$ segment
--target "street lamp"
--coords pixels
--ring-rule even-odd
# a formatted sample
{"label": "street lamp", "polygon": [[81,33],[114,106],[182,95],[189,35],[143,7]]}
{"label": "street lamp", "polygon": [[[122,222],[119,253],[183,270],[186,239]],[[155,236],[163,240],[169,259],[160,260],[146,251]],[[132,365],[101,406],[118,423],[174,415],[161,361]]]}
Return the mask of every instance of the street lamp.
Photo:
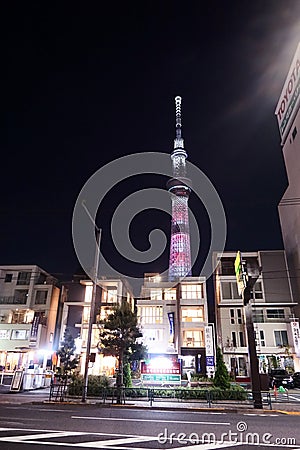
{"label": "street lamp", "polygon": [[83,201],[82,204],[88,215],[93,222],[95,227],[96,233],[96,244],[94,264],[93,285],[88,325],[87,339],[86,348],[86,354],[84,375],[84,379],[82,397],[82,403],[86,402],[88,386],[88,374],[90,355],[93,324],[95,312],[95,307],[97,287],[98,273],[99,263],[100,249],[101,235],[102,229],[98,228],[91,216]]}

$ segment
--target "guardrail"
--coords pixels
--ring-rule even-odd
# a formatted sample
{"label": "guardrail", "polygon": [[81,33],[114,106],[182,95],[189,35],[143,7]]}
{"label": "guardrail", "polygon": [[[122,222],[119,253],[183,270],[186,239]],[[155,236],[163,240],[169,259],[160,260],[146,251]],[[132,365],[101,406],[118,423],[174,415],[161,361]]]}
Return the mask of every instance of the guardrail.
{"label": "guardrail", "polygon": [[[116,387],[105,388],[99,389],[97,393],[92,395],[88,393],[88,397],[92,398],[100,403],[105,404],[109,403],[114,404],[125,404],[132,401],[141,402],[148,402],[150,407],[155,403],[172,402],[175,404],[181,402],[202,404],[209,408],[217,404],[228,405],[238,405],[253,406],[254,404],[252,391],[216,391],[212,389],[161,388],[147,387],[120,388]],[[63,382],[56,384],[52,384],[50,389],[49,400],[59,402],[80,399],[82,396],[82,389],[78,387],[75,390],[72,386]],[[264,391],[262,394],[262,401],[264,406],[272,409],[272,397],[270,391]]]}

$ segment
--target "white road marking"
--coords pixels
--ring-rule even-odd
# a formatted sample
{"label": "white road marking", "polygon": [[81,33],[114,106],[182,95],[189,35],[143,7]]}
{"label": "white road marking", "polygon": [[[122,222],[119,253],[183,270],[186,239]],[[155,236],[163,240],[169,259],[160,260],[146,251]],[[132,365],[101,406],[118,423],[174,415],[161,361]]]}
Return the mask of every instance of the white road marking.
{"label": "white road marking", "polygon": [[[122,421],[127,422],[129,421],[138,422],[163,423],[170,423],[170,420],[151,419],[125,418],[103,417],[81,416],[71,416],[72,419],[97,420],[119,421]],[[198,421],[172,421],[172,424],[176,423],[181,424],[188,424],[215,425],[220,425],[229,426],[232,424],[229,422],[210,422],[202,421],[204,422]]]}
{"label": "white road marking", "polygon": [[141,437],[136,437],[134,438],[113,439],[98,441],[94,441],[81,443],[73,444],[75,446],[85,447],[92,448],[101,448],[104,446],[113,446],[115,449],[117,445],[128,444],[136,443],[141,442],[145,442],[149,441],[149,438]]}

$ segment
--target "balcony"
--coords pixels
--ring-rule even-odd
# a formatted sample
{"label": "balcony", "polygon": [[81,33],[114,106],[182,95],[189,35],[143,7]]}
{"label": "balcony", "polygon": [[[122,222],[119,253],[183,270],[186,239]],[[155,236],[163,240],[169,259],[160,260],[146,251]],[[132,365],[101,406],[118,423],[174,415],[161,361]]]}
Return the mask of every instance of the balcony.
{"label": "balcony", "polygon": [[16,305],[25,305],[27,302],[27,297],[24,298],[12,296],[3,296],[1,297],[0,298],[0,304],[11,305],[11,304]]}

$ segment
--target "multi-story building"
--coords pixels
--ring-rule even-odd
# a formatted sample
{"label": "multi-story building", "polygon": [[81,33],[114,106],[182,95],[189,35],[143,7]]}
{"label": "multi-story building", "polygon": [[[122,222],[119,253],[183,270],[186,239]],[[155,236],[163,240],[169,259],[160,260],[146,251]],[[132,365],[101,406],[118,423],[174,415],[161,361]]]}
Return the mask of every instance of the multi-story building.
{"label": "multi-story building", "polygon": [[[293,311],[296,304],[293,300],[288,269],[284,250],[272,251],[242,252],[242,258],[249,266],[258,264],[261,269],[261,273],[252,290],[251,299],[254,327],[256,339],[256,349],[259,360],[259,369],[261,373],[267,373],[270,367],[274,366],[274,358],[281,367],[293,366],[295,370],[299,370],[300,364],[295,347],[294,334],[294,328],[296,321]],[[217,342],[222,349],[226,365],[233,375],[245,376],[249,375],[248,345],[243,306],[243,301],[238,292],[234,263],[238,252],[225,252],[221,254],[215,253],[214,257],[218,261],[214,277]]]}
{"label": "multi-story building", "polygon": [[204,277],[187,277],[177,283],[161,280],[160,274],[146,273],[144,279],[140,297],[137,301],[137,310],[140,324],[143,335],[143,342],[147,346],[150,357],[160,355],[174,356],[182,361],[183,372],[190,370],[196,373],[206,374],[205,353],[205,328],[208,324],[206,281]]}
{"label": "multi-story building", "polygon": [[[95,314],[93,320],[91,339],[91,345],[89,374],[94,375],[104,374],[109,375],[114,375],[116,364],[116,358],[111,356],[105,356],[101,353],[99,353],[97,345],[99,341],[99,329],[97,324],[100,318],[104,320],[112,311],[114,306],[124,300],[128,301],[134,309],[134,300],[131,288],[125,279],[111,279],[103,277],[97,284],[95,304]],[[89,321],[93,287],[93,282],[90,280],[82,280],[78,283],[68,283],[64,288],[65,293],[62,316],[62,324],[60,332],[60,341],[63,341],[64,332],[67,327],[71,332],[76,342],[78,354],[80,354],[80,373],[84,375]]]}
{"label": "multi-story building", "polygon": [[60,290],[56,285],[56,279],[36,265],[15,265],[11,266],[0,266],[0,365],[7,370],[12,370],[16,368],[27,368],[33,364],[37,364],[44,368],[52,366],[51,358],[53,353],[53,344]]}
{"label": "multi-story building", "polygon": [[275,113],[277,117],[281,140],[282,148],[288,180],[288,186],[279,204],[279,213],[283,240],[290,272],[293,292],[295,301],[298,305],[295,311],[297,317],[300,317],[300,185],[299,181],[300,167],[300,115],[299,111],[300,103],[300,44],[299,44],[292,62],[277,105]]}

